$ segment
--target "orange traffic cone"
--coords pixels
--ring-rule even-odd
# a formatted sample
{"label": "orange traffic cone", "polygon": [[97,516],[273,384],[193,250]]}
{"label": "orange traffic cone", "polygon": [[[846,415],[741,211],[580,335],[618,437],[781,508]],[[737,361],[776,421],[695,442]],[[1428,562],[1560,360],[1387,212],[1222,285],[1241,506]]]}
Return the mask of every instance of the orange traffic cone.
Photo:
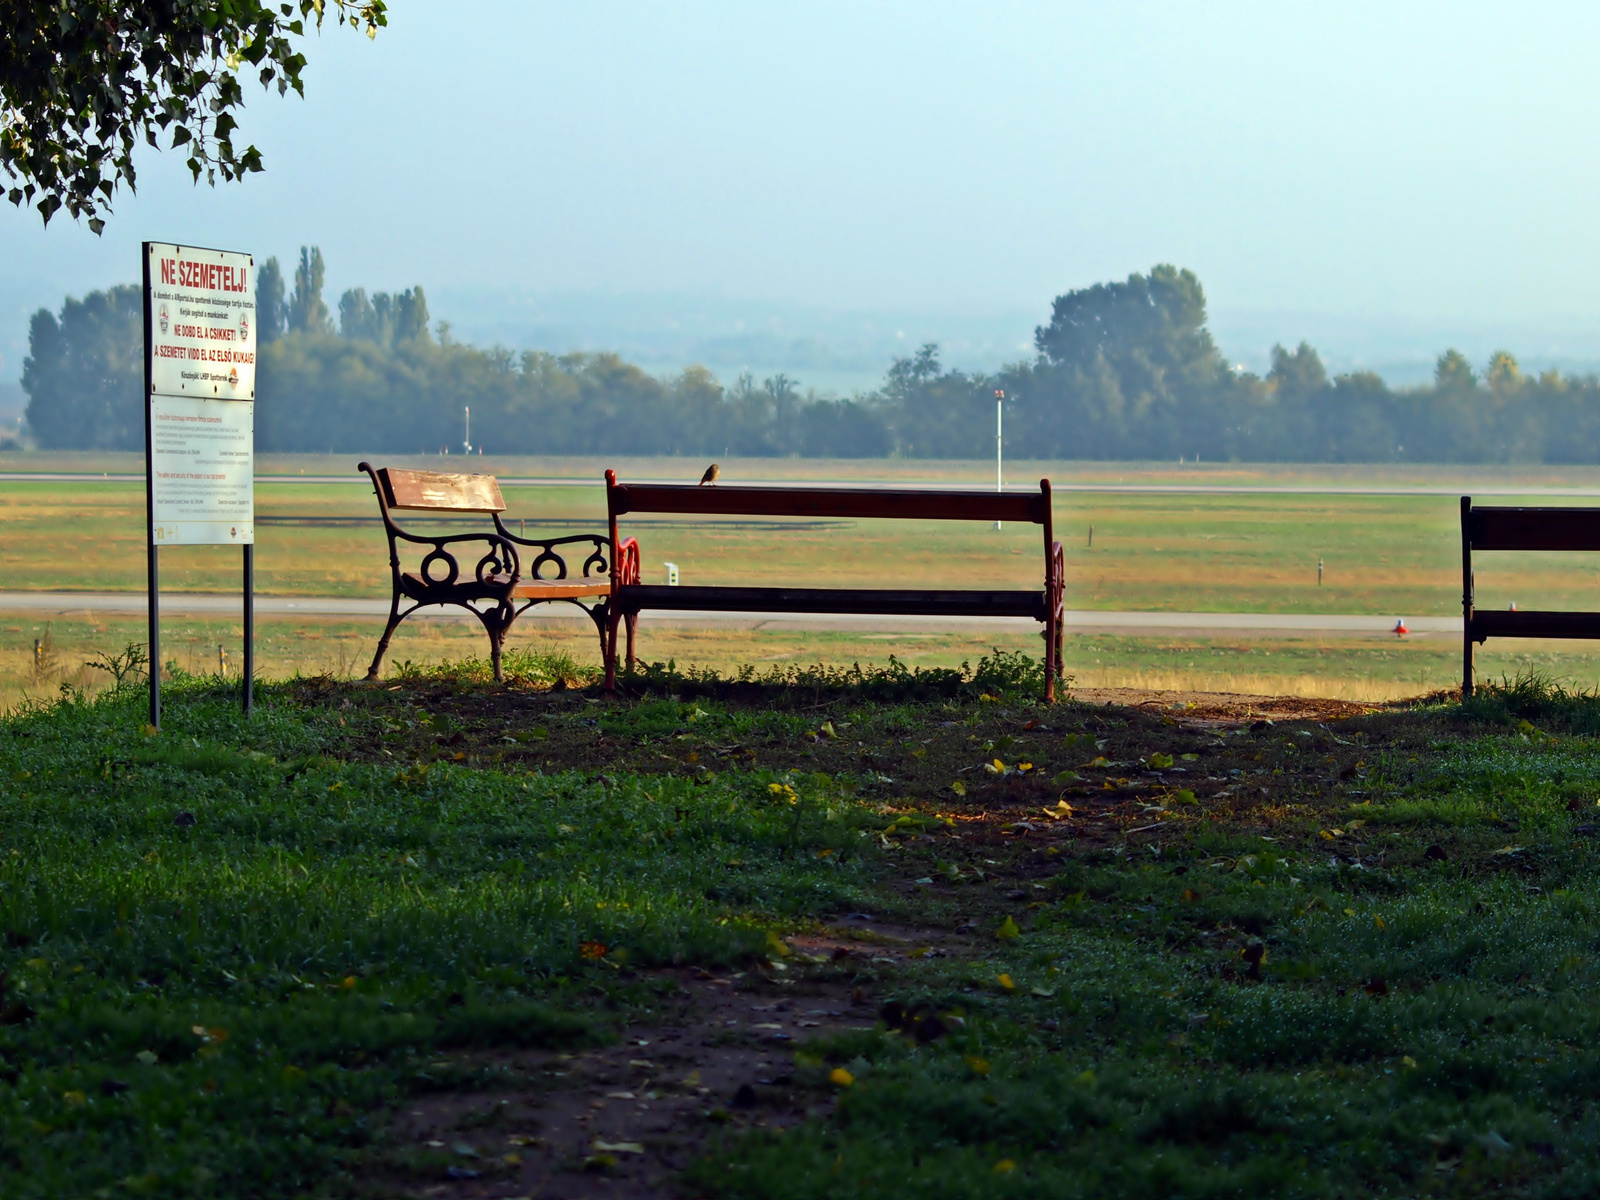
{"label": "orange traffic cone", "polygon": [[1392,632],[1398,636],[1407,635],[1409,631],[1402,618],[1398,621]]}

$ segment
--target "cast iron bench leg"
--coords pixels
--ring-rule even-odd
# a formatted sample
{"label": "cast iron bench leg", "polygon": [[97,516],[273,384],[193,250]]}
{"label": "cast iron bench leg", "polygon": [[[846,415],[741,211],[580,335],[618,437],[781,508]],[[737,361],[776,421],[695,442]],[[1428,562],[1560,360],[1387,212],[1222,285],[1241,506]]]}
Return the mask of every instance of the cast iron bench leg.
{"label": "cast iron bench leg", "polygon": [[378,679],[382,660],[387,650],[394,632],[402,618],[398,614],[400,596],[397,591],[392,601],[391,609],[386,627],[378,643],[375,655],[365,679],[369,681]]}

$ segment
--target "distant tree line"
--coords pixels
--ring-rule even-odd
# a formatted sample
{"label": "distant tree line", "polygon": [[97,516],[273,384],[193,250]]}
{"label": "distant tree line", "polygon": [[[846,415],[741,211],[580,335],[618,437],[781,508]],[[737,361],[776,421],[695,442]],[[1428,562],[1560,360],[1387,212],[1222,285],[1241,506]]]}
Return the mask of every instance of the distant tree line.
{"label": "distant tree line", "polygon": [[[933,343],[893,362],[878,390],[846,400],[815,396],[781,374],[758,383],[747,374],[726,386],[701,366],[658,378],[610,353],[553,354],[477,348],[452,340],[447,322],[432,325],[422,286],[393,294],[352,289],[339,297],[337,319],[323,299],[325,265],[319,249],[303,248],[289,290],[277,259],[266,260],[256,278],[259,339],[257,442],[263,451],[434,452],[461,444],[463,407],[471,407],[473,440],[494,453],[561,453],[970,458],[992,453],[995,392],[1004,391],[1008,451],[1028,458],[1388,462],[1600,462],[1600,377],[1523,374],[1509,352],[1495,353],[1480,375],[1457,350],[1441,355],[1431,385],[1395,390],[1370,371],[1329,377],[1314,347],[1275,348],[1265,377],[1229,368],[1206,327],[1205,295],[1194,273],[1169,266],[1062,295],[1035,334],[1036,357],[990,374],[946,370]],[[137,287],[115,287],[34,315],[23,378],[32,433],[47,448],[137,448],[143,445],[141,304]]]}

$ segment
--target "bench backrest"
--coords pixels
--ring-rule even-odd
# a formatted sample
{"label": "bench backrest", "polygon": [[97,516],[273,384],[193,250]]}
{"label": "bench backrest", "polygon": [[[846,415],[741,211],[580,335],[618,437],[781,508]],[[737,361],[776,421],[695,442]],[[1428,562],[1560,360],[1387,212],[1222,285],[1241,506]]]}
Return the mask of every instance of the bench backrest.
{"label": "bench backrest", "polygon": [[1050,526],[1051,517],[1049,480],[1041,480],[1038,493],[890,489],[796,488],[704,485],[619,484],[610,470],[606,473],[609,510],[613,518],[629,512],[820,517],[1001,521],[1018,521]]}
{"label": "bench backrest", "polygon": [[494,513],[505,511],[506,507],[496,478],[491,475],[462,474],[388,468],[382,468],[375,472],[388,508],[423,510]]}
{"label": "bench backrest", "polygon": [[1462,501],[1463,538],[1469,549],[1533,551],[1600,551],[1600,508],[1550,507],[1475,507],[1466,496]]}

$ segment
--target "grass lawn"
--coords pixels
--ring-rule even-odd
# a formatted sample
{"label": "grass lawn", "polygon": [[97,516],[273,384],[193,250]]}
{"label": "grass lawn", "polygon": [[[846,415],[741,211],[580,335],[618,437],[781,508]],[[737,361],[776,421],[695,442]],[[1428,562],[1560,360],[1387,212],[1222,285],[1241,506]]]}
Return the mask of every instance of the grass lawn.
{"label": "grass lawn", "polygon": [[[1460,643],[1448,634],[1378,637],[1135,636],[1083,633],[1066,636],[1064,666],[1079,688],[1225,692],[1387,701],[1450,689],[1460,684]],[[879,630],[781,629],[755,623],[693,626],[644,617],[639,646],[647,658],[731,672],[750,662],[762,671],[781,664],[885,664],[890,656],[921,667],[956,667],[995,651],[1035,653],[1040,640],[1032,633],[892,633]],[[85,664],[146,638],[142,615],[79,611],[61,615],[0,611],[0,712],[31,698],[55,698],[62,683],[94,693],[110,684],[110,674]],[[270,678],[326,673],[342,679],[364,675],[382,625],[382,619],[257,615],[256,649],[259,673]],[[1492,680],[1534,671],[1586,690],[1600,684],[1600,643],[1498,640],[1479,648],[1479,678]],[[163,622],[163,660],[192,675],[214,675],[221,644],[229,678],[237,679],[242,656],[242,630],[237,620],[168,614]],[[476,621],[410,620],[401,625],[385,664],[390,676],[403,664],[432,665],[482,654],[485,640]],[[514,628],[509,644],[542,660],[570,660],[574,671],[598,667],[599,651],[592,624],[581,618],[562,621],[525,620]],[[42,640],[43,663],[35,666],[34,639]]]}
{"label": "grass lawn", "polygon": [[[1066,549],[1067,605],[1080,609],[1448,615],[1459,611],[1459,515],[1453,495],[1145,494],[1089,491],[1057,493],[1054,530]],[[914,587],[953,583],[1028,586],[1043,574],[1037,527],[1009,524],[999,532],[982,523],[850,521],[702,521],[640,517],[624,521],[625,531],[640,537],[647,579],[664,578],[664,561],[678,563],[683,582],[827,586],[896,578]],[[88,477],[69,481],[0,480],[0,572],[8,590],[142,591],[145,576],[143,484]],[[257,483],[257,588],[264,595],[387,596],[386,552],[369,484],[354,472],[356,455],[262,462],[261,472],[348,475],[350,484]],[[1357,485],[1555,486],[1596,483],[1591,473],[1424,468],[1156,467],[1150,464],[1056,464],[1018,464],[1015,481],[1050,473],[1063,482],[1339,487]],[[1479,605],[1587,609],[1600,574],[1594,554],[1477,555]],[[513,529],[602,532],[605,494],[598,487],[554,483],[504,488]],[[747,464],[763,480],[788,475],[839,483],[903,480],[982,486],[972,463],[774,461]],[[211,546],[163,550],[163,586],[172,590],[230,591],[237,587],[238,555]],[[599,464],[564,460],[483,461],[469,465],[528,477],[599,476]],[[137,457],[70,456],[26,465],[141,469]],[[698,477],[677,459],[622,464],[623,474]],[[29,456],[0,456],[0,466],[21,469]],[[1579,503],[1530,497],[1493,503]]]}
{"label": "grass lawn", "polygon": [[198,678],[173,682],[162,733],[143,731],[138,691],[38,706],[0,719],[0,1184],[6,1197],[688,1195],[740,1197],[1591,1195],[1600,1184],[1600,1059],[1592,994],[1600,978],[1600,708],[1526,682],[1459,706],[1402,709],[1349,719],[1246,724],[1219,712],[1036,704],[1027,663],[989,659],[977,676],[792,672],[785,686],[653,672],[617,701],[548,681],[569,669],[524,652],[496,688],[480,662],[411,671],[376,688],[316,677],[263,687],[261,709],[246,723],[228,691]]}

